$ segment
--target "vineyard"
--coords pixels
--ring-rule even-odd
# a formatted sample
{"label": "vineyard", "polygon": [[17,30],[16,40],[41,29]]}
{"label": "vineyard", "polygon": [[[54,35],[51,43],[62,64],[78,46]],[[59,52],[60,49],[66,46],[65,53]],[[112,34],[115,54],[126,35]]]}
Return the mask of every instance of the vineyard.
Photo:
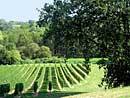
{"label": "vineyard", "polygon": [[18,65],[14,65],[10,66],[10,65],[5,66],[1,66],[0,69],[0,84],[10,84],[10,89],[9,94],[13,94],[15,90],[15,85],[18,83],[22,83],[23,85],[23,93],[29,93],[27,92],[33,93],[33,86],[35,81],[37,81],[38,85],[38,89],[37,92],[48,92],[49,82],[51,83],[52,87],[52,92],[60,91],[64,91],[65,88],[74,88],[73,84],[74,85],[80,85],[80,82],[86,79],[87,77],[88,70],[86,65],[84,64],[55,64],[51,63],[53,64],[32,64]]}
{"label": "vineyard", "polygon": [[[101,79],[103,76],[103,69],[99,69],[97,64],[93,64],[99,59],[91,59],[91,71],[88,75],[87,72],[88,72],[87,67],[85,64],[67,64],[63,63],[59,64],[60,63],[36,64],[31,64],[15,65],[11,65],[3,66],[5,65],[0,66],[0,85],[7,84],[8,84],[10,85],[10,89],[7,96],[5,98],[18,98],[14,96],[16,84],[23,84],[23,88],[22,93],[24,94],[20,97],[23,98],[31,98],[33,97],[34,89],[34,84],[37,80],[38,85],[37,92],[38,92],[38,96],[35,98],[63,98],[61,97],[66,98],[129,98],[130,94],[129,96],[130,87],[122,88],[121,87],[113,89],[108,90],[104,90],[104,89],[105,88],[97,86],[101,83]],[[49,93],[49,83],[51,83],[52,87],[52,93]],[[1,92],[1,87],[0,89],[0,94]],[[122,96],[126,96],[127,97],[122,97]],[[0,98],[4,98],[3,97],[0,97]]]}

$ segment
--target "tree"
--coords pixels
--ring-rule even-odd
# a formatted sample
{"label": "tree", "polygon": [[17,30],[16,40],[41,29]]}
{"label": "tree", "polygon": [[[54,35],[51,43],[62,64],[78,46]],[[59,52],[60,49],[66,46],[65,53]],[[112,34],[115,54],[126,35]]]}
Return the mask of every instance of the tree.
{"label": "tree", "polygon": [[70,46],[71,47],[80,47],[81,50],[87,63],[89,62],[89,58],[92,56],[94,51],[98,49],[102,57],[107,57],[109,61],[110,62],[104,65],[103,65],[105,72],[104,77],[102,81],[107,83],[106,87],[115,87],[121,85],[128,85],[130,84],[129,80],[130,72],[130,49],[130,34],[129,30],[130,30],[129,26],[130,16],[130,1],[128,0],[75,0],[54,0],[54,4],[45,4],[41,11],[40,17],[38,23],[41,26],[47,26],[46,32],[44,36],[43,35],[44,43],[45,44],[46,44],[53,50],[53,54],[55,54],[59,47],[64,47],[65,53],[65,57],[67,57],[67,52]]}
{"label": "tree", "polygon": [[11,65],[12,64],[19,63],[21,59],[21,56],[18,50],[9,50],[11,51],[7,51],[7,54],[5,58],[6,62],[4,63]]}
{"label": "tree", "polygon": [[39,50],[37,52],[37,58],[42,58],[51,57],[52,55],[51,51],[50,50],[47,46],[41,46]]}
{"label": "tree", "polygon": [[103,65],[103,66],[105,70],[105,74],[103,80],[103,82],[106,82],[108,87],[116,87],[121,85],[126,86],[130,84],[129,80],[130,72],[130,55],[129,48],[130,50],[129,42],[130,34],[129,29],[130,31],[129,24],[130,16],[129,11],[130,13],[130,6],[129,8],[130,2],[127,0],[120,0],[120,2],[119,2],[116,0],[107,1],[102,3],[101,4],[102,0],[100,0],[100,5],[97,6],[103,9],[105,8],[102,6],[105,6],[106,11],[102,11],[104,18],[98,22],[99,24],[98,31],[97,29],[98,42],[100,42],[99,45],[102,55],[103,55],[109,59],[110,63]]}
{"label": "tree", "polygon": [[3,19],[0,19],[0,30],[3,31],[7,30],[13,27],[7,22]]}
{"label": "tree", "polygon": [[32,59],[36,58],[37,56],[37,51],[39,51],[39,47],[40,48],[38,44],[36,43],[31,43],[27,45],[24,51],[24,55],[29,58]]}
{"label": "tree", "polygon": [[25,52],[26,46],[21,46],[17,48],[20,53],[22,59],[26,59]]}
{"label": "tree", "polygon": [[0,43],[0,64],[5,64],[6,63],[5,59],[7,54],[7,52],[6,48],[2,45]]}
{"label": "tree", "polygon": [[0,41],[4,40],[3,39],[3,35],[1,31],[0,32]]}
{"label": "tree", "polygon": [[20,35],[19,33],[18,41],[16,45],[17,45],[17,47],[23,46],[27,46],[28,44],[33,42],[32,37],[30,32],[24,31],[26,32],[23,31]]}
{"label": "tree", "polygon": [[[91,38],[90,36],[93,36],[93,34],[87,32],[89,32],[87,27],[85,28],[86,25],[90,26],[89,25],[89,21],[93,20],[91,19],[92,15],[89,15],[89,11],[88,13],[85,8],[80,8],[80,6],[84,6],[85,7],[90,5],[91,7],[91,5],[87,0],[86,2],[82,0],[81,2],[74,0],[76,1],[68,1],[64,0],[64,1],[59,0],[55,0],[53,5],[45,4],[45,5],[41,12],[40,18],[38,24],[41,26],[49,25],[48,26],[47,30],[46,28],[46,32],[43,36],[44,42],[45,40],[44,44],[47,44],[50,48],[51,49],[53,54],[56,54],[57,51],[62,50],[66,51],[64,52],[63,52],[66,58],[68,53],[68,51],[70,47],[83,47],[81,48],[80,48],[83,53],[85,58],[87,58],[86,56],[91,53],[90,52],[88,48],[89,47],[90,47],[89,43],[86,41],[89,40]],[[89,37],[89,39],[87,34],[91,34]],[[88,14],[88,16],[86,16],[84,17],[85,14]],[[91,26],[94,24],[90,24]],[[90,10],[89,9],[88,7],[88,11]],[[90,9],[94,9],[92,8],[90,8]],[[89,17],[91,18],[89,19],[88,17]],[[62,49],[61,48],[62,46]]]}

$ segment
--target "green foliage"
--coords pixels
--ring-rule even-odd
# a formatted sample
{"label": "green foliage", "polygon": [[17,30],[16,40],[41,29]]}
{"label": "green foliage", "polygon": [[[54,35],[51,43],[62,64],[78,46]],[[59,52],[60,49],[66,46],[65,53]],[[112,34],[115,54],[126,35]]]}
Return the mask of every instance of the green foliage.
{"label": "green foliage", "polygon": [[25,52],[24,52],[26,48],[26,46],[20,46],[19,48],[18,46],[18,51],[19,51],[22,59],[26,59]]}
{"label": "green foliage", "polygon": [[4,40],[3,39],[3,35],[1,31],[0,32],[0,41]]}
{"label": "green foliage", "polygon": [[8,93],[10,90],[10,84],[3,84],[1,85],[0,86],[0,96],[1,96],[5,97],[3,96]]}
{"label": "green foliage", "polygon": [[29,59],[33,59],[37,57],[37,52],[38,52],[40,47],[39,46],[37,43],[31,43],[29,44],[28,44],[24,51],[26,57],[31,58]]}
{"label": "green foliage", "polygon": [[24,61],[23,59],[19,62],[22,64],[30,64],[39,63],[41,62],[36,62],[37,58],[36,60],[34,59],[35,60],[29,59],[26,58]]}
{"label": "green foliage", "polygon": [[18,50],[10,50],[9,52],[8,50],[5,58],[6,62],[4,63],[9,64],[14,64],[20,62],[21,58],[21,56]]}
{"label": "green foliage", "polygon": [[52,57],[50,58],[44,58],[42,59],[43,63],[63,63],[64,62],[64,58]]}
{"label": "green foliage", "polygon": [[[43,28],[39,28],[36,23],[36,21],[31,20],[27,22],[22,22],[12,21],[6,22],[5,20],[1,19],[0,20],[0,45],[5,48],[1,48],[0,46],[1,55],[0,60],[0,64],[12,64],[17,63],[15,58],[17,57],[11,55],[13,55],[13,50],[18,50],[20,52],[21,58],[25,60],[26,59],[33,59],[38,58],[37,52],[36,51],[38,50],[42,52],[42,53],[39,52],[40,57],[46,57],[50,57],[51,53],[50,50],[46,48],[43,48],[45,49],[38,47],[42,45],[42,36],[44,32],[44,26]],[[48,51],[47,52],[43,51],[44,49]],[[20,57],[18,55],[16,56]],[[50,53],[48,53],[49,51]],[[19,53],[15,53],[17,54]],[[16,60],[18,60],[19,58]],[[44,56],[43,55],[44,53]]]}
{"label": "green foliage", "polygon": [[95,51],[95,50],[91,48],[95,46],[95,41],[90,41],[94,39],[95,39],[93,35],[94,31],[93,33],[94,30],[90,30],[93,26],[92,22],[96,20],[90,18],[94,18],[93,14],[97,11],[95,11],[94,5],[90,4],[92,3],[88,1],[79,1],[81,2],[74,0],[75,1],[70,0],[66,1],[67,0],[61,1],[63,0],[55,0],[53,4],[45,4],[43,9],[41,9],[41,12],[40,17],[38,23],[41,27],[42,26],[48,25],[48,29],[47,27],[45,34],[43,35],[44,43],[48,45],[51,49],[54,55],[55,54],[63,54],[61,55],[67,58],[70,57],[75,57],[75,55],[81,56],[87,58],[91,56],[92,56],[93,51]]}
{"label": "green foliage", "polygon": [[6,64],[6,60],[5,59],[7,55],[7,51],[5,47],[2,45],[0,45],[0,64]]}
{"label": "green foliage", "polygon": [[10,51],[11,50],[12,50],[16,49],[16,45],[13,43],[7,43],[6,45],[6,49]]}
{"label": "green foliage", "polygon": [[98,50],[99,54],[98,52],[97,54],[104,58],[108,58],[108,59],[111,63],[104,64],[103,67],[105,71],[104,77],[102,81],[107,83],[107,87],[114,87],[122,85],[128,85],[130,84],[129,80],[130,72],[130,44],[129,46],[130,38],[130,22],[129,24],[130,18],[130,1],[128,0],[119,0],[121,1],[115,0],[86,0],[88,1],[82,0],[54,0],[54,4],[45,4],[43,9],[42,7],[41,11],[40,16],[38,23],[41,26],[49,26],[46,30],[46,32],[43,36],[44,40],[44,43],[48,45],[51,49],[54,54],[55,54],[61,50],[65,53],[64,57],[68,58],[68,49],[70,49],[70,47],[77,47],[83,53],[83,57],[85,58],[86,63],[89,63],[89,58],[94,56]]}
{"label": "green foliage", "polygon": [[11,25],[3,19],[0,19],[0,30],[3,31],[4,31],[9,29],[13,26]]}
{"label": "green foliage", "polygon": [[37,32],[35,31],[36,32],[31,32],[31,34],[33,41],[34,42],[40,45],[42,44],[42,37],[44,30],[40,31]]}
{"label": "green foliage", "polygon": [[84,63],[85,59],[81,58],[69,58],[68,60],[67,58],[67,63],[72,63],[73,64],[80,63]]}
{"label": "green foliage", "polygon": [[[102,21],[98,21],[98,25],[99,24],[97,28],[96,35],[100,37],[97,37],[97,38],[100,50],[103,56],[107,57],[109,61],[109,63],[105,64],[103,64],[104,70],[105,68],[105,73],[104,77],[102,81],[107,83],[107,86],[108,88],[115,87],[122,85],[124,85],[125,86],[130,84],[129,80],[130,72],[130,52],[129,47],[130,47],[128,43],[129,43],[129,39],[130,31],[129,33],[130,27],[129,29],[130,11],[130,6],[129,8],[130,2],[127,0],[122,0],[119,2],[118,2],[114,0],[102,2],[102,0],[100,0],[98,7],[101,8],[101,12],[103,16],[103,17]],[[107,3],[108,5],[105,4]]]}
{"label": "green foliage", "polygon": [[64,58],[52,57],[48,58],[39,58],[35,59],[35,63],[64,63],[64,61],[65,63]]}
{"label": "green foliage", "polygon": [[18,42],[16,43],[18,47],[21,46],[27,46],[28,44],[33,42],[31,35],[32,34],[22,31],[24,32],[20,34],[18,38]]}
{"label": "green foliage", "polygon": [[37,57],[40,58],[45,58],[53,56],[52,55],[51,51],[50,51],[49,47],[45,46],[41,46],[39,50],[37,52]]}
{"label": "green foliage", "polygon": [[17,95],[22,94],[23,88],[24,88],[23,83],[17,83],[15,86],[15,90],[14,95]]}

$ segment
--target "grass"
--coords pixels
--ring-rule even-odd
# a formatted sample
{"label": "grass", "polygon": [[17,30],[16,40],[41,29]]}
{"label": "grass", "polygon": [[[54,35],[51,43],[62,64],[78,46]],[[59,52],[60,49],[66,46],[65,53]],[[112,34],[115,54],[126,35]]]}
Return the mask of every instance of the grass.
{"label": "grass", "polygon": [[77,95],[65,97],[62,98],[130,98],[130,87],[126,87],[122,88],[123,87],[119,87],[117,88],[116,88],[108,90],[104,91],[106,90],[102,91],[99,91],[87,93]]}

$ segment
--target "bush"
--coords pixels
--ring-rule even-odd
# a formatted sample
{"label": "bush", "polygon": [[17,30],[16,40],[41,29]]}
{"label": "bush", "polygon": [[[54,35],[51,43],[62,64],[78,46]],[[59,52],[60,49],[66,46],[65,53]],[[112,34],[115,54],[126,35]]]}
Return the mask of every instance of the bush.
{"label": "bush", "polygon": [[10,84],[4,84],[0,85],[0,96],[5,96],[5,94],[7,94],[10,90]]}
{"label": "bush", "polygon": [[36,80],[34,83],[34,91],[36,94],[38,87],[38,82]]}
{"label": "bush", "polygon": [[52,83],[53,82],[49,81],[49,85],[48,90],[51,91],[52,89]]}
{"label": "bush", "polygon": [[40,48],[38,44],[36,43],[32,43],[28,44],[26,48],[25,48],[23,52],[24,52],[25,57],[30,58],[28,59],[33,59],[37,58],[37,52],[38,52]]}
{"label": "bush", "polygon": [[8,64],[11,65],[12,64],[19,63],[21,59],[21,56],[18,50],[12,50],[8,51],[5,47],[0,46],[0,64],[4,64],[4,65]]}
{"label": "bush", "polygon": [[20,63],[23,64],[28,64],[41,63],[64,63],[64,61],[65,63],[64,58],[52,57],[50,58],[38,58],[34,59],[30,60],[32,59],[21,60]]}
{"label": "bush", "polygon": [[14,64],[20,62],[21,58],[21,56],[18,50],[10,50],[12,51],[7,51],[7,54],[5,58],[6,62],[5,63],[7,64],[11,64],[9,65]]}
{"label": "bush", "polygon": [[16,45],[13,43],[7,43],[6,48],[8,50],[15,50],[16,49]]}
{"label": "bush", "polygon": [[34,64],[35,62],[35,60],[27,59],[25,60],[21,60],[20,63],[23,64]]}
{"label": "bush", "polygon": [[41,62],[44,63],[64,63],[64,61],[65,63],[64,58],[52,57],[50,58],[41,58]]}
{"label": "bush", "polygon": [[22,94],[23,88],[24,88],[23,83],[17,83],[15,86],[15,90],[14,95],[17,95]]}
{"label": "bush", "polygon": [[45,58],[53,56],[52,55],[52,53],[49,47],[45,46],[41,46],[39,50],[38,52],[37,50],[37,58]]}
{"label": "bush", "polygon": [[35,63],[42,63],[41,58],[36,58],[35,61]]}

